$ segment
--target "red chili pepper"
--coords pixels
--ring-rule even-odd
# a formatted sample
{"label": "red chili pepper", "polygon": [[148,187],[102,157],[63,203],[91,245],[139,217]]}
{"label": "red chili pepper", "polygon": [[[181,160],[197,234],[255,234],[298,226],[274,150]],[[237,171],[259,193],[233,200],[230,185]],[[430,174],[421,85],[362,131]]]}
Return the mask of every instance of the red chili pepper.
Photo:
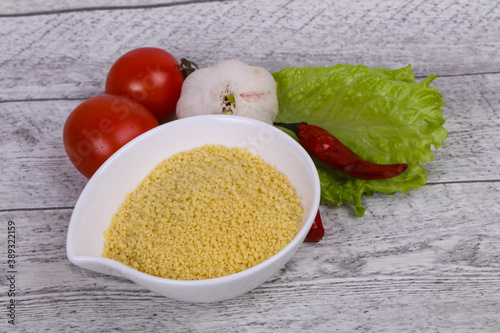
{"label": "red chili pepper", "polygon": [[294,123],[290,124],[282,123],[274,123],[274,125],[280,126],[291,130],[297,135],[299,143],[309,152],[331,167],[345,173],[358,178],[369,179],[382,179],[391,178],[399,175],[407,169],[408,164],[376,164],[364,160],[356,154],[336,138],[323,128],[305,123]]}
{"label": "red chili pepper", "polygon": [[322,222],[321,216],[320,215],[320,211],[318,210],[317,214],[313,223],[305,239],[311,242],[318,242],[323,238],[324,234],[324,228]]}

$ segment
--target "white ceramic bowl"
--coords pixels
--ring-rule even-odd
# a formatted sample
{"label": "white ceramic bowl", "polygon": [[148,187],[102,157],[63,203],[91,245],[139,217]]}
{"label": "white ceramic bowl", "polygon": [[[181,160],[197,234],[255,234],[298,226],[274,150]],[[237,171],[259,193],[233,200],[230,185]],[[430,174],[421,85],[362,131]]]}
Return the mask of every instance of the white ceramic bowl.
{"label": "white ceramic bowl", "polygon": [[[67,237],[67,255],[70,261],[78,266],[102,273],[126,278],[152,291],[177,300],[192,302],[212,302],[232,298],[247,292],[263,283],[285,265],[302,243],[312,224],[318,209],[320,197],[320,185],[317,171],[309,155],[298,143],[286,134],[270,125],[252,119],[234,116],[220,115],[208,115],[185,118],[167,123],[147,132],[128,143],[107,160],[89,181],[79,197],[71,217]],[[247,270],[224,277],[194,281],[173,280],[155,277],[141,272],[113,260],[102,257],[104,242],[103,231],[107,229],[113,215],[128,193],[133,191],[137,185],[158,163],[176,153],[198,147],[204,144],[216,144],[245,147],[288,176],[302,202],[304,212],[301,228],[296,236],[285,248],[269,259]]]}

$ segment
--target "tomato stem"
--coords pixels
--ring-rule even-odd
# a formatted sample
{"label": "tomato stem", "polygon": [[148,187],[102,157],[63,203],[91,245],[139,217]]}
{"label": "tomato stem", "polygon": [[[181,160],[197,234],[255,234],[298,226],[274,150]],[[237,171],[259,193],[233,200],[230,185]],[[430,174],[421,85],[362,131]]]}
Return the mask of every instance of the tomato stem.
{"label": "tomato stem", "polygon": [[181,61],[180,66],[179,66],[184,77],[184,79],[188,76],[193,72],[199,68],[195,63],[188,60],[184,58],[182,58]]}

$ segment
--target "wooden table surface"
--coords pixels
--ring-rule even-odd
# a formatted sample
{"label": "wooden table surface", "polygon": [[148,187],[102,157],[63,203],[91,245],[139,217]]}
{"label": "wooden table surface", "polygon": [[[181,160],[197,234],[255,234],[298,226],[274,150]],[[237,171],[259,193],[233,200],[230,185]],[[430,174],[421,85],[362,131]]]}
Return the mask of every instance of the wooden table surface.
{"label": "wooden table surface", "polygon": [[[367,1],[357,0],[321,1],[304,0],[246,1],[93,0],[76,4],[68,0],[9,0],[0,2],[0,254],[0,331],[30,332],[316,332],[500,332],[500,51],[500,4],[492,0]],[[213,304],[189,304],[159,296],[127,280],[103,275],[74,266],[65,256],[66,234],[73,207],[87,180],[74,169],[64,151],[61,134],[66,117],[80,102],[103,91],[106,74],[113,61],[130,49],[151,45],[166,49],[179,59],[184,56],[204,67],[232,57],[274,71],[290,66],[329,65],[347,63],[395,69],[411,64],[418,81],[434,72],[439,77],[431,84],[441,91],[447,104],[442,108],[450,136],[436,153],[434,162],[428,163],[428,185],[405,194],[364,196],[366,216],[358,218],[351,206],[332,207],[320,206],[327,234],[319,244],[304,243],[286,267],[260,287],[235,299]],[[16,250],[15,297],[7,296],[10,289],[7,242],[9,221],[15,222]],[[8,324],[10,299],[15,300],[15,325]]]}

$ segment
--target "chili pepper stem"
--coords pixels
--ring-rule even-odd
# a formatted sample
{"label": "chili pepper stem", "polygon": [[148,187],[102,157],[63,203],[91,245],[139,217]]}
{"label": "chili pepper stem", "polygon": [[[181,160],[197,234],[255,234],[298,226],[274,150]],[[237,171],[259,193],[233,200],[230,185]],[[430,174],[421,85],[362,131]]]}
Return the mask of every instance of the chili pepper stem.
{"label": "chili pepper stem", "polygon": [[274,122],[273,125],[285,128],[293,132],[297,135],[299,134],[299,127],[302,125],[307,124],[306,122],[292,123],[288,123]]}
{"label": "chili pepper stem", "polygon": [[199,68],[195,63],[188,60],[184,58],[182,58],[179,66],[183,75],[184,79],[188,76],[193,72]]}

